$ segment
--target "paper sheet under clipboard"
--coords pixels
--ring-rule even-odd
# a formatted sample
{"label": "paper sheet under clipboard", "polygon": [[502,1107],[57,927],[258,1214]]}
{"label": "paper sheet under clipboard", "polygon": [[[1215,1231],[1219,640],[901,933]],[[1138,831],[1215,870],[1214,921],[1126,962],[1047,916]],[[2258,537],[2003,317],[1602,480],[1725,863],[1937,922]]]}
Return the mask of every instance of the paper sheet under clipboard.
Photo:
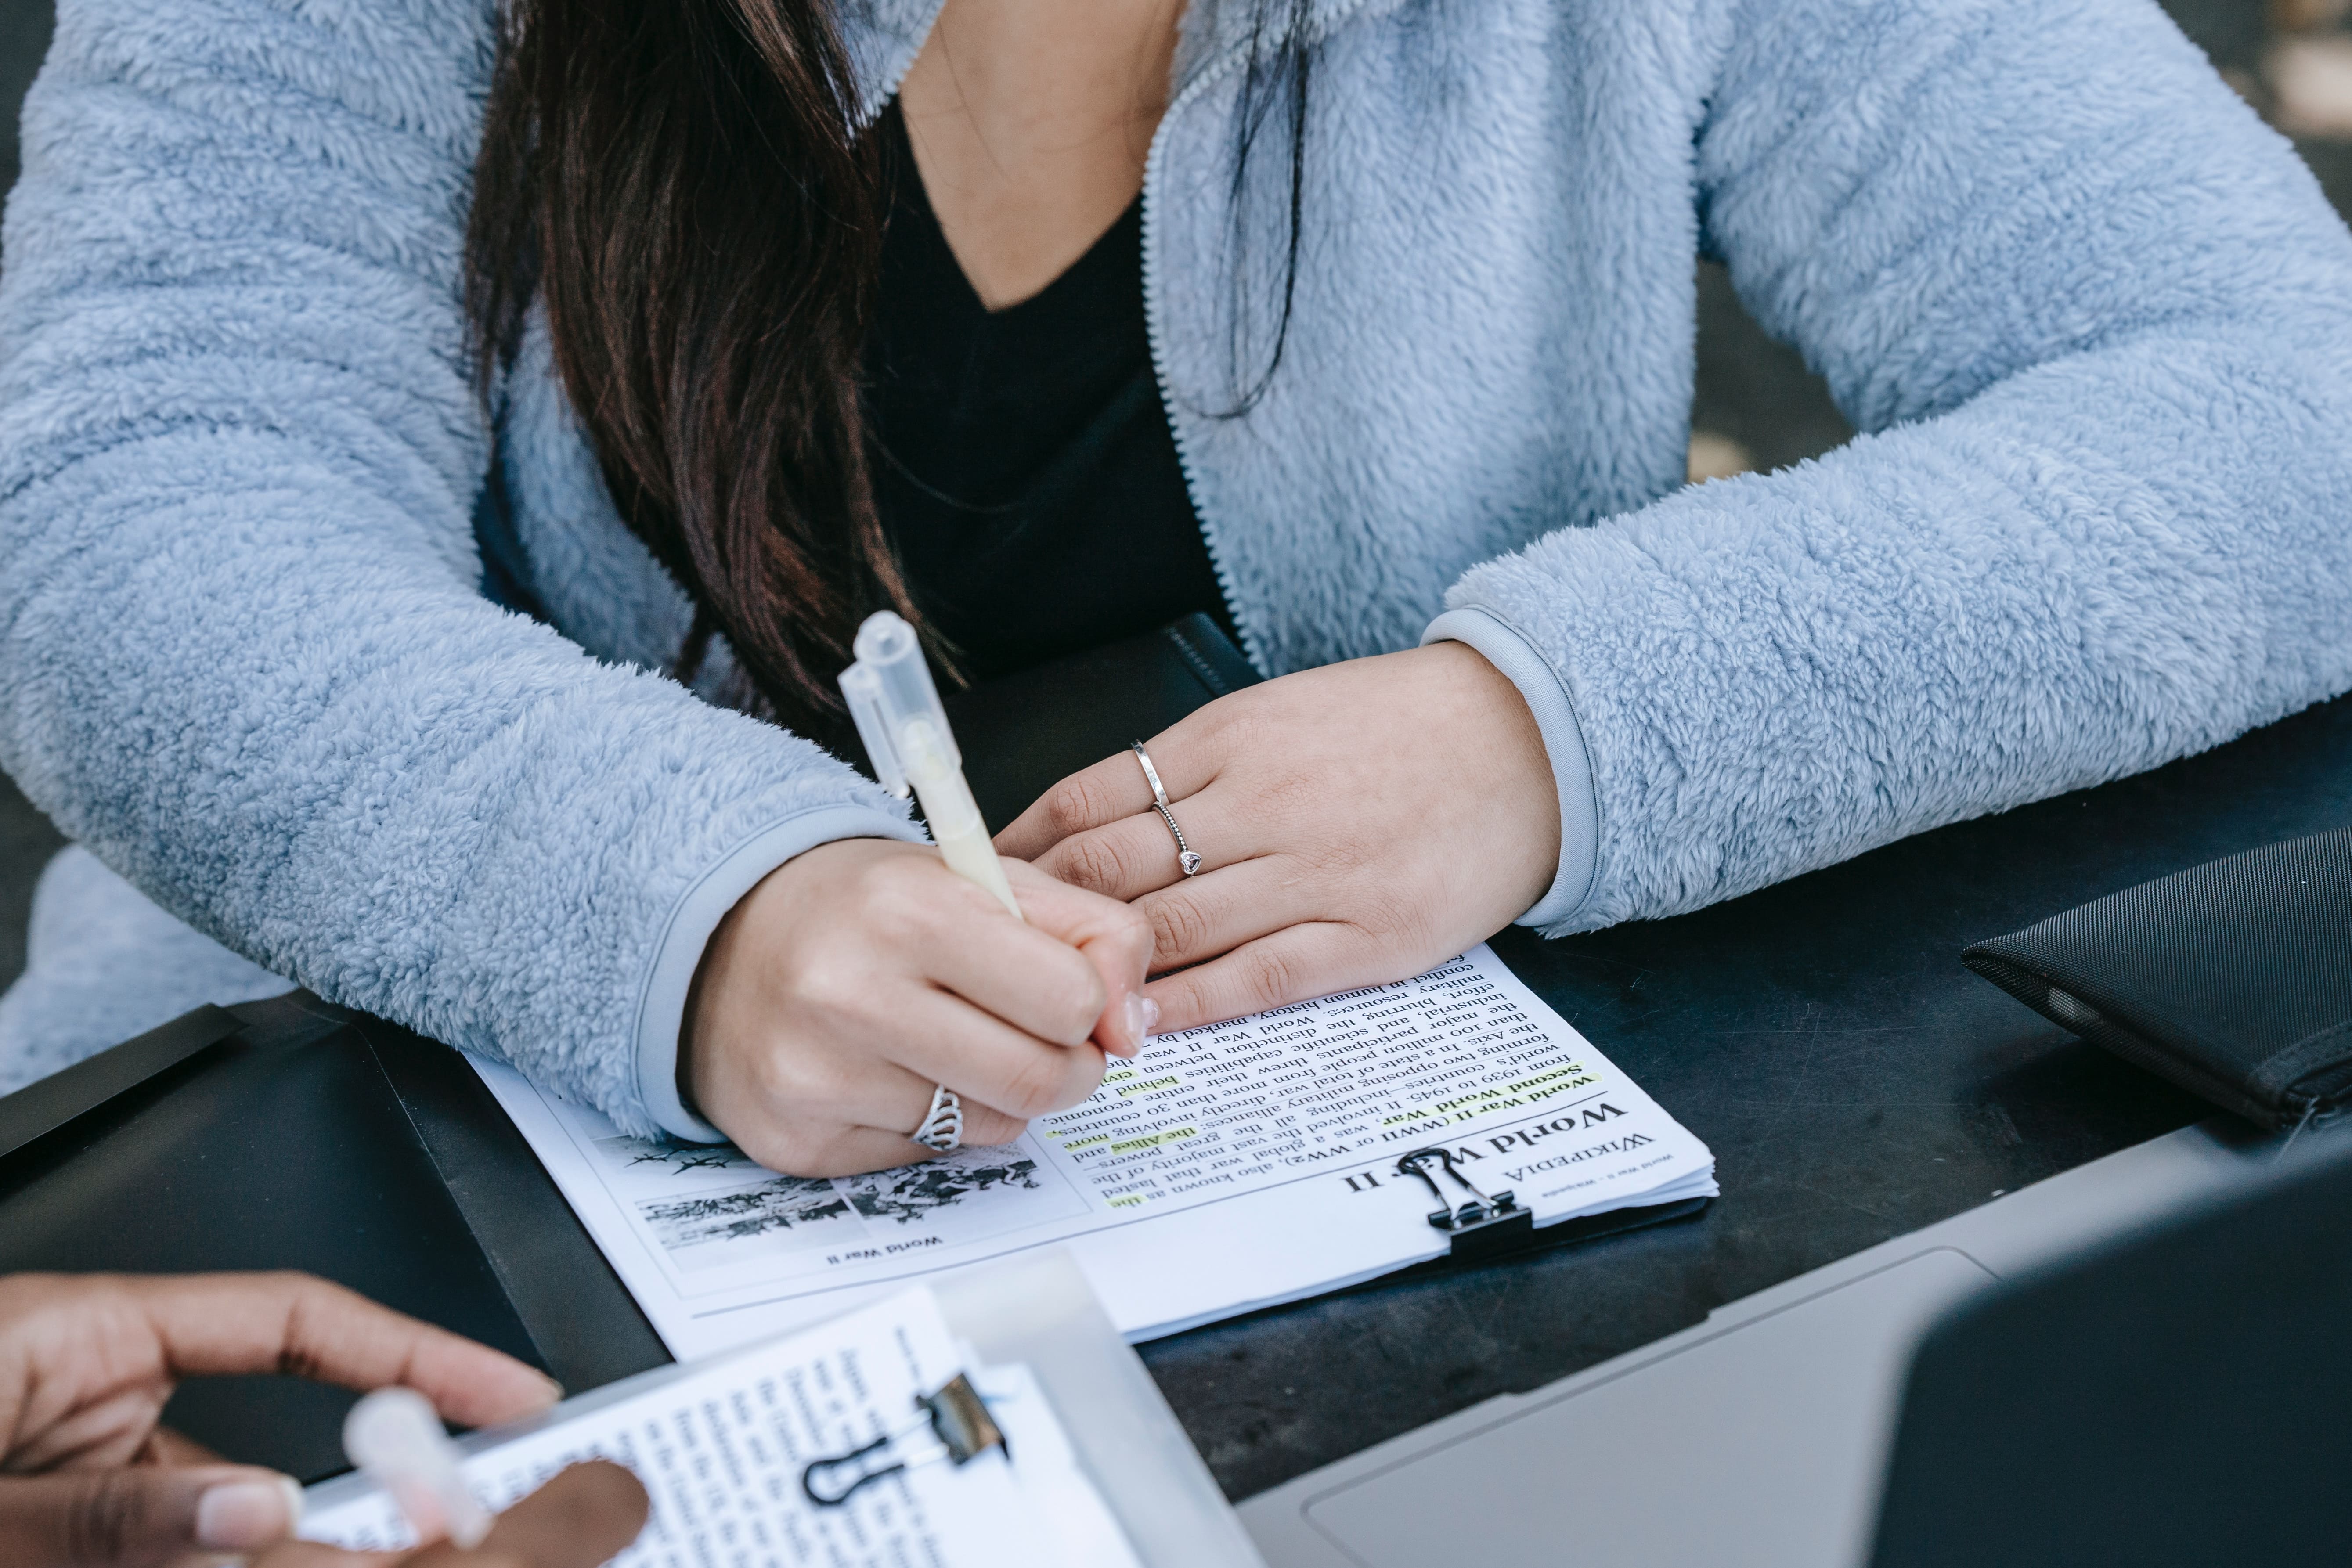
{"label": "paper sheet under clipboard", "polygon": [[[821,1564],[835,1568],[888,1568],[915,1562],[939,1568],[1139,1568],[1139,1559],[1092,1483],[1056,1415],[1026,1366],[984,1367],[954,1341],[932,1294],[917,1289],[877,1300],[830,1322],[714,1362],[656,1373],[570,1402],[519,1429],[477,1436],[464,1472],[486,1504],[501,1511],[572,1464],[594,1457],[626,1465],[646,1488],[652,1510],[646,1529],[613,1568],[687,1568],[712,1564]],[[391,1499],[356,1474],[315,1487],[306,1499],[303,1537],[361,1550],[407,1550],[415,1538]],[[1004,1446],[962,1465],[950,1464],[915,1415],[915,1399],[961,1372],[970,1377],[1005,1436]],[[808,1463],[853,1452],[879,1437],[902,1468],[853,1492],[836,1507],[814,1507],[800,1488]]]}
{"label": "paper sheet under clipboard", "polygon": [[475,1063],[675,1356],[702,1356],[824,1319],[932,1275],[1055,1243],[1069,1247],[1118,1330],[1135,1342],[1344,1286],[1444,1254],[1450,1238],[1430,1225],[1431,1192],[1396,1169],[1400,1154],[1441,1146],[1486,1194],[1510,1191],[1540,1226],[1615,1209],[1716,1194],[1710,1152],[1482,946],[1421,976],[1152,1039],[1133,1061],[1115,1061],[1097,1094],[1073,1110],[1037,1121],[1019,1142],[859,1177],[814,1181],[769,1173],[734,1149],[635,1139],[498,1065]]}

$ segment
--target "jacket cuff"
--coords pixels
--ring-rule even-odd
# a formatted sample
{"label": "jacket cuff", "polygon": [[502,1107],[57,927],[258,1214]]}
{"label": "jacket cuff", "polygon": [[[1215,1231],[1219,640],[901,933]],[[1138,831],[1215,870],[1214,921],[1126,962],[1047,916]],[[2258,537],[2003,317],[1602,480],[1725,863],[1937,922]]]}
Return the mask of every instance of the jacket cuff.
{"label": "jacket cuff", "polygon": [[1442,613],[1423,634],[1422,646],[1441,640],[1461,641],[1477,651],[1516,687],[1535,718],[1551,765],[1560,812],[1560,852],[1555,877],[1546,892],[1516,923],[1532,927],[1551,927],[1573,916],[1590,892],[1597,862],[1598,833],[1597,796],[1581,728],[1562,681],[1534,647],[1507,622],[1481,608],[1457,608]]}
{"label": "jacket cuff", "polygon": [[643,1106],[662,1128],[681,1140],[697,1142],[725,1142],[727,1135],[688,1110],[677,1091],[677,1054],[688,993],[704,952],[717,927],[740,900],[766,876],[799,854],[820,844],[850,837],[871,837],[925,842],[920,825],[855,805],[833,805],[793,815],[764,828],[733,848],[687,889],[669,914],[639,997],[635,1035],[635,1078]]}

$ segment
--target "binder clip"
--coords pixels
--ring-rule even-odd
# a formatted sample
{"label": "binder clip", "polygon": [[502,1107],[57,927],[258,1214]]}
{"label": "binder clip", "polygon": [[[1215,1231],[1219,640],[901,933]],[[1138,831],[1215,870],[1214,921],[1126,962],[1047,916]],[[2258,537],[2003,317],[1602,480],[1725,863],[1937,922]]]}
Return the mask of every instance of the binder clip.
{"label": "binder clip", "polygon": [[[925,1418],[896,1432],[885,1434],[847,1453],[810,1462],[802,1471],[801,1487],[809,1502],[823,1509],[842,1506],[861,1489],[884,1478],[943,1458],[959,1467],[992,1448],[1009,1456],[1009,1444],[966,1375],[960,1373],[930,1395],[916,1397],[915,1404]],[[908,1456],[901,1446],[928,1427],[939,1441],[939,1450]]]}
{"label": "binder clip", "polygon": [[[1503,1191],[1490,1198],[1455,1167],[1452,1152],[1439,1146],[1406,1152],[1396,1161],[1398,1175],[1418,1176],[1428,1187],[1440,1206],[1426,1216],[1430,1226],[1450,1236],[1450,1256],[1458,1260],[1478,1261],[1518,1248],[1532,1239],[1534,1228],[1532,1212],[1519,1206],[1512,1191]],[[1457,1204],[1450,1202],[1430,1166],[1440,1166],[1444,1176],[1468,1196]]]}

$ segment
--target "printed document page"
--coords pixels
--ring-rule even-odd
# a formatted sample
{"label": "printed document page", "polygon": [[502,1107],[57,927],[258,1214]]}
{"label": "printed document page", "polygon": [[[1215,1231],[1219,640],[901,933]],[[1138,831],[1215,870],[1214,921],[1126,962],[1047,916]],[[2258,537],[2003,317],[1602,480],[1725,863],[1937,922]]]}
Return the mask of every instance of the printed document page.
{"label": "printed document page", "polygon": [[1019,1142],[851,1179],[807,1180],[769,1173],[732,1148],[635,1139],[497,1065],[476,1063],[674,1354],[688,1360],[831,1315],[877,1291],[1031,1247],[1066,1243],[1120,1331],[1135,1341],[1341,1286],[1444,1253],[1449,1238],[1428,1223],[1430,1190],[1396,1169],[1400,1154],[1440,1145],[1486,1194],[1513,1193],[1539,1225],[1630,1205],[1714,1194],[1712,1157],[1706,1149],[1482,946],[1419,977],[1150,1039],[1137,1059],[1114,1061],[1097,1094],[1076,1108],[1036,1121]]}
{"label": "printed document page", "polygon": [[[1067,1441],[1023,1368],[974,1375],[1009,1438],[1023,1443],[1018,1468],[997,1451],[959,1467],[949,1463],[914,1403],[966,1369],[929,1290],[909,1289],[806,1332],[660,1380],[634,1394],[625,1385],[562,1405],[532,1429],[475,1454],[464,1467],[476,1492],[496,1510],[509,1506],[571,1463],[599,1457],[627,1466],[646,1486],[654,1507],[639,1541],[614,1562],[622,1568],[702,1568],[715,1564],[822,1564],[825,1568],[1022,1568],[1057,1562],[1043,1513],[1069,1511],[1061,1533],[1090,1541],[1105,1563],[1118,1564],[1126,1543],[1074,1465]],[[405,1549],[415,1538],[387,1497],[355,1477],[327,1483],[310,1493],[302,1536],[356,1549]],[[813,1460],[845,1454],[878,1436],[901,1434],[908,1469],[860,1489],[839,1508],[815,1508],[801,1492],[801,1471]]]}

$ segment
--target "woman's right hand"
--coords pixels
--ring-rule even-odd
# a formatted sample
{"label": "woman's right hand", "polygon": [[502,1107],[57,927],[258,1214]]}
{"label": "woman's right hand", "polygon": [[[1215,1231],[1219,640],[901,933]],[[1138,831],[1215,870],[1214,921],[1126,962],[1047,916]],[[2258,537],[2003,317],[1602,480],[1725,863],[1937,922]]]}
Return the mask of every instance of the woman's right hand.
{"label": "woman's right hand", "polygon": [[1083,1101],[1101,1080],[1106,1053],[1133,1056],[1156,1016],[1142,990],[1153,941],[1147,921],[1123,903],[1061,883],[1015,860],[1003,865],[1027,921],[1015,920],[992,895],[948,869],[934,848],[863,837],[819,845],[779,868],[741,900],[713,935],[696,977],[680,1057],[688,1101],[761,1163],[793,1175],[853,1174],[931,1157],[908,1136],[927,1114],[935,1084],[955,1090],[963,1100],[965,1143],[997,1144],[1017,1137],[1029,1119]]}

